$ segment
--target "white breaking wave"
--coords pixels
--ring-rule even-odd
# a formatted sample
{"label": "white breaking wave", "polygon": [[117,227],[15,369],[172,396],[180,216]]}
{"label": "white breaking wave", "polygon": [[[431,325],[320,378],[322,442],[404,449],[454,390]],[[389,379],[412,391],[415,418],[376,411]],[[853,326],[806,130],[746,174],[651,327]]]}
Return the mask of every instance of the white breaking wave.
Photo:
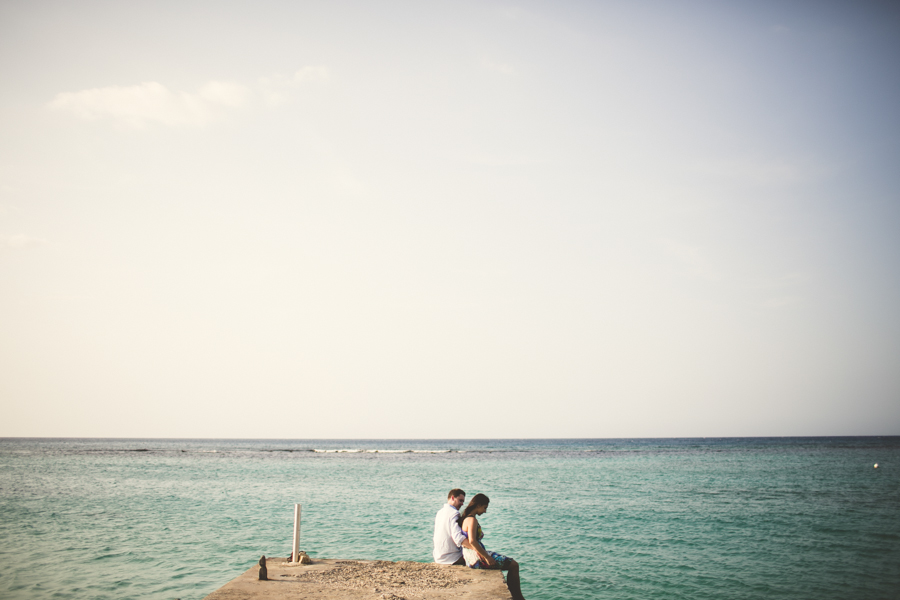
{"label": "white breaking wave", "polygon": [[428,450],[406,449],[311,449],[315,453],[375,453],[392,454],[413,453],[430,454],[453,453],[464,453],[467,451],[450,449]]}

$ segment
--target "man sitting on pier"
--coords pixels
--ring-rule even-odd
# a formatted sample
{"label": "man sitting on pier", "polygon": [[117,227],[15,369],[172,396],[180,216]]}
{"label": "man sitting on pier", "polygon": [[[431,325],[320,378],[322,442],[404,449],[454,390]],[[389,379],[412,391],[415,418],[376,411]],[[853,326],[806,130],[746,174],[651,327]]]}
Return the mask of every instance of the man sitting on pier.
{"label": "man sitting on pier", "polygon": [[466,565],[460,548],[465,547],[475,550],[472,545],[462,531],[459,524],[459,510],[465,502],[465,492],[460,489],[452,489],[448,495],[448,502],[438,512],[435,519],[434,544],[433,556],[435,563],[450,565]]}

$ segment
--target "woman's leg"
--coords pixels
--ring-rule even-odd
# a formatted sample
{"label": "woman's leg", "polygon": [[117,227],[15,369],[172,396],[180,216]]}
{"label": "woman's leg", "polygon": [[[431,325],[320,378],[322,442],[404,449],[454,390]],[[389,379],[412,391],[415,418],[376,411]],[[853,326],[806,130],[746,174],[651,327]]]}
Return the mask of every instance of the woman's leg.
{"label": "woman's leg", "polygon": [[514,600],[524,600],[520,587],[519,564],[514,559],[510,559],[509,568],[507,574],[507,585]]}

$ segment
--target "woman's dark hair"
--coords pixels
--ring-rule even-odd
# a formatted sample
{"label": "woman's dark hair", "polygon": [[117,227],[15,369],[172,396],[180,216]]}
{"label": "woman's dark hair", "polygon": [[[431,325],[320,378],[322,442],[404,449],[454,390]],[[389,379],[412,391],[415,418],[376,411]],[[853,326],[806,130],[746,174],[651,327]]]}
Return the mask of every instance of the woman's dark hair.
{"label": "woman's dark hair", "polygon": [[489,505],[490,499],[485,494],[479,493],[472,497],[472,498],[459,519],[460,526],[467,517],[471,516],[477,508]]}

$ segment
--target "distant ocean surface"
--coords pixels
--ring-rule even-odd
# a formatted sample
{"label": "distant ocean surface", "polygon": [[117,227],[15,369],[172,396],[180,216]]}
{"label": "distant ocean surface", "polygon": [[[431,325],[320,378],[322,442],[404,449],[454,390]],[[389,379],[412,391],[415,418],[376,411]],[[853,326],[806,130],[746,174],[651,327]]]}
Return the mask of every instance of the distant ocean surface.
{"label": "distant ocean surface", "polygon": [[433,518],[452,487],[463,487],[470,497],[480,491],[492,498],[489,511],[482,519],[486,547],[516,558],[522,566],[523,593],[530,600],[631,599],[900,599],[900,437],[559,440],[176,440],[0,439],[0,598],[201,599],[254,564],[261,555],[286,556],[290,549],[294,502],[302,503],[301,547],[314,557],[430,561]]}

